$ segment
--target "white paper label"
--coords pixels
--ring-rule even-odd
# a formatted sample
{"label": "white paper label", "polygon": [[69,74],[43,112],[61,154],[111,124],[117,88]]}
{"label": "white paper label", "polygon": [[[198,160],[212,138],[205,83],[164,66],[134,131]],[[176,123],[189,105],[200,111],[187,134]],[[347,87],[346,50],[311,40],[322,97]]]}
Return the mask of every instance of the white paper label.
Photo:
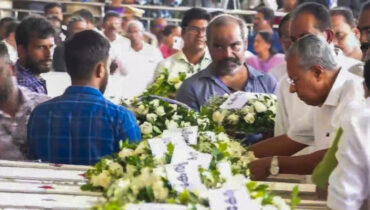
{"label": "white paper label", "polygon": [[219,107],[222,109],[239,109],[243,108],[243,107],[248,101],[250,97],[250,94],[247,93],[242,91],[237,91],[229,96],[227,100]]}
{"label": "white paper label", "polygon": [[194,161],[197,166],[203,168],[208,169],[212,159],[212,156],[209,154],[199,152],[188,146],[175,146],[174,152],[172,157],[171,160],[171,164],[175,164],[183,162],[190,162]]}
{"label": "white paper label", "polygon": [[153,138],[155,139],[149,139],[148,142],[149,146],[150,146],[153,157],[158,158],[160,158],[164,156],[167,152],[167,144],[163,139],[157,138]]}
{"label": "white paper label", "polygon": [[126,210],[187,210],[187,207],[182,205],[168,204],[149,203],[144,203],[146,204],[128,204],[126,208]]}
{"label": "white paper label", "polygon": [[168,130],[165,130],[162,135],[162,137],[169,137],[173,139],[181,139],[187,143],[189,145],[196,145],[197,143],[198,131],[198,127],[196,126],[191,126],[193,127],[180,128]]}
{"label": "white paper label", "polygon": [[216,190],[210,191],[209,196],[209,200],[210,206],[212,210],[242,210],[246,209],[251,210],[260,210],[261,206],[256,203],[257,202],[251,200],[250,197],[247,192],[246,189],[237,189],[239,190],[231,189],[218,189],[220,190]]}
{"label": "white paper label", "polygon": [[186,188],[190,191],[198,189],[204,189],[204,185],[203,187],[200,176],[198,169],[198,166],[193,162],[184,162],[182,163],[166,165],[165,167],[169,181],[174,189],[178,192],[183,192]]}

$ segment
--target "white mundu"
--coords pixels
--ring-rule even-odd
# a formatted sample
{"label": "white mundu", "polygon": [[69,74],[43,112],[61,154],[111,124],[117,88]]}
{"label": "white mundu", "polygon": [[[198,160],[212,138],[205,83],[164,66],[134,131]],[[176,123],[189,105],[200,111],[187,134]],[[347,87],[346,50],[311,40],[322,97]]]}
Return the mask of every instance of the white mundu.
{"label": "white mundu", "polygon": [[370,98],[367,98],[365,107],[358,109],[357,113],[345,119],[343,123],[341,124],[343,129],[343,135],[339,143],[336,155],[338,162],[338,166],[333,172],[329,179],[328,201],[327,204],[331,209],[342,210],[352,210],[359,209],[365,200],[367,199],[367,207],[370,208],[370,140]]}
{"label": "white mundu", "polygon": [[364,93],[362,85],[362,78],[355,75],[345,70],[340,70],[332,87],[324,103],[320,106],[307,106],[309,107],[304,116],[293,124],[290,127],[287,134],[292,140],[308,145],[313,146],[314,150],[318,150],[327,149],[331,144],[331,142],[334,138],[336,132],[339,127],[339,123],[343,113],[345,113],[349,103],[356,100],[360,101],[363,100]]}

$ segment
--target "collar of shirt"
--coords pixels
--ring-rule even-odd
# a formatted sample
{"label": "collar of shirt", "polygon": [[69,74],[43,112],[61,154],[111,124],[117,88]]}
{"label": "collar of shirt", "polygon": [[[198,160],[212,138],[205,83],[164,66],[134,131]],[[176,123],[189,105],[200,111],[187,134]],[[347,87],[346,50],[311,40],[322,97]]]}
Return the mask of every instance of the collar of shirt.
{"label": "collar of shirt", "polygon": [[32,73],[32,71],[28,68],[26,68],[20,64],[20,63],[19,59],[16,63],[16,68],[17,72],[18,72],[24,75],[24,76],[31,77],[32,77],[40,81],[41,82],[46,84],[46,81],[41,77],[40,76],[38,77]]}
{"label": "collar of shirt", "polygon": [[103,97],[103,94],[97,89],[93,87],[87,86],[82,86],[72,85],[66,89],[64,94],[66,95],[73,94],[84,94],[93,95],[101,97]]}
{"label": "collar of shirt", "polygon": [[340,100],[341,93],[343,89],[343,84],[349,79],[357,76],[345,70],[341,69],[340,69],[338,74],[332,87],[324,103],[324,105],[335,106],[337,106]]}
{"label": "collar of shirt", "polygon": [[200,65],[202,67],[204,62],[207,61],[211,61],[211,59],[208,49],[209,48],[205,48],[205,53],[202,59],[199,63],[195,65],[190,63],[185,55],[182,50],[178,52],[175,54],[174,55],[176,60],[181,60],[188,64],[192,66],[196,66]]}
{"label": "collar of shirt", "polygon": [[[219,86],[223,88],[226,92],[231,93],[231,92],[227,86],[216,76],[215,70],[211,64],[207,69],[203,70],[200,76],[200,78],[208,78],[212,80]],[[263,76],[263,73],[260,72],[256,70],[252,67],[244,63],[244,67],[245,65],[247,72],[248,70],[248,78],[246,82],[244,87],[244,91],[248,91],[252,90],[252,81],[258,78]]]}

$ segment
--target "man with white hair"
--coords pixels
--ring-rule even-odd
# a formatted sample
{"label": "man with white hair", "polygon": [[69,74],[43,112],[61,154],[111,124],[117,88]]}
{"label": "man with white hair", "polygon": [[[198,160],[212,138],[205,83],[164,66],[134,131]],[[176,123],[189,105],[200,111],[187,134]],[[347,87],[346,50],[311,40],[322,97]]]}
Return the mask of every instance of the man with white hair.
{"label": "man with white hair", "polygon": [[144,40],[144,26],[140,21],[136,20],[131,20],[127,26],[127,36],[131,42],[130,46],[125,53],[125,57],[124,66],[127,71],[127,75],[126,77],[128,80],[135,81],[135,86],[131,89],[128,97],[132,97],[137,96],[144,92],[152,81],[154,75],[155,69],[159,62],[163,60],[162,54],[158,48],[148,44]]}
{"label": "man with white hair", "polygon": [[[291,93],[297,93],[298,97],[307,104],[311,106],[302,118],[298,120],[289,129],[286,135],[282,135],[272,138],[266,140],[251,146],[250,149],[259,159],[251,163],[251,170],[252,178],[256,180],[262,180],[270,175],[276,175],[280,173],[287,174],[311,174],[316,165],[321,161],[332,141],[336,132],[340,125],[338,124],[349,103],[358,100],[363,100],[363,89],[361,83],[362,79],[342,68],[336,60],[336,55],[334,51],[326,41],[319,37],[314,35],[306,35],[298,40],[291,46],[286,55],[289,80],[290,85],[289,89]],[[314,152],[309,155],[291,156],[309,145],[314,147]]]}

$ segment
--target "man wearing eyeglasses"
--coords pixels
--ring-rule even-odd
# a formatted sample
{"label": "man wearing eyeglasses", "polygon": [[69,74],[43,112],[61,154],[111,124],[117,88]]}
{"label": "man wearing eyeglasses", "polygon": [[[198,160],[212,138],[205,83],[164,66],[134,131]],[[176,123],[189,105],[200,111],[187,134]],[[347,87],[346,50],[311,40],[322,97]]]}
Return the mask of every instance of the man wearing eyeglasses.
{"label": "man wearing eyeglasses", "polygon": [[206,10],[199,8],[192,8],[184,13],[181,25],[182,29],[182,37],[184,44],[183,49],[177,53],[160,62],[156,69],[155,78],[159,75],[159,73],[167,69],[170,75],[177,77],[179,72],[185,72],[191,74],[196,73],[204,69],[211,63],[211,59],[208,51],[206,47],[206,28],[211,18],[210,14]]}
{"label": "man wearing eyeglasses", "polygon": [[360,37],[361,49],[363,53],[363,58],[365,61],[366,55],[366,54],[369,48],[370,38],[370,2],[367,2],[367,3],[363,5],[360,15],[359,19],[358,28],[360,32]]}

